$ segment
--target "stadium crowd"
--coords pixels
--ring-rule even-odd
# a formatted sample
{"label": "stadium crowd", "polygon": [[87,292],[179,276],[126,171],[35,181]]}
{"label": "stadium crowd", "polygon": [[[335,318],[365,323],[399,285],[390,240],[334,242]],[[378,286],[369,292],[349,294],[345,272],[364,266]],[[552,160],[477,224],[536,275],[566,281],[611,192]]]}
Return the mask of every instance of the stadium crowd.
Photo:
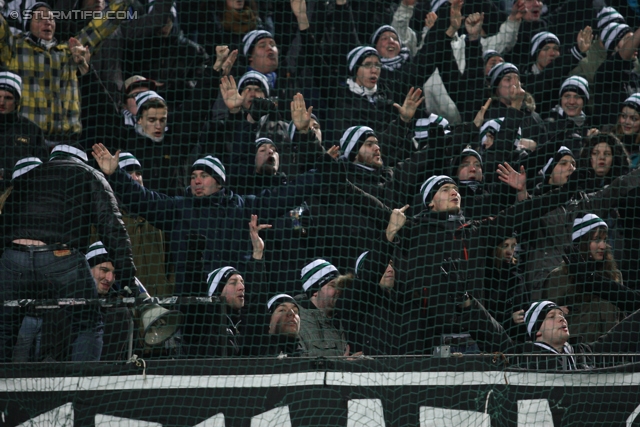
{"label": "stadium crowd", "polygon": [[[502,352],[556,354],[557,358],[528,359],[522,366],[562,370],[603,366],[591,353],[638,353],[640,340],[640,212],[635,211],[640,185],[640,62],[640,11],[635,1],[605,0],[393,0],[217,0],[213,1],[59,0],[50,2],[4,1],[0,23],[0,115],[3,253],[0,262],[0,298],[5,301],[65,298],[117,300],[129,296],[148,306],[175,294],[181,322],[158,346],[136,339],[135,353],[142,357],[335,356],[430,355],[444,343],[463,353]],[[0,362],[126,359],[130,312],[88,305],[45,314],[31,306],[19,308],[0,306]],[[64,19],[71,10],[91,11],[87,19]],[[193,297],[212,298],[212,305],[189,303]]]}

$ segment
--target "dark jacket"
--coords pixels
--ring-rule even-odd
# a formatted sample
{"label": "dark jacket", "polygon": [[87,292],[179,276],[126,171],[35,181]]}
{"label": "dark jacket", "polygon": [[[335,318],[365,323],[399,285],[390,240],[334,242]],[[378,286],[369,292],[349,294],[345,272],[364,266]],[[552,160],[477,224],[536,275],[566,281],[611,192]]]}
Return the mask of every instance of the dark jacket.
{"label": "dark jacket", "polygon": [[2,229],[3,241],[5,245],[16,239],[26,239],[39,240],[47,244],[62,243],[86,253],[91,233],[91,225],[95,225],[99,237],[113,258],[119,281],[124,286],[133,286],[133,279],[136,271],[132,256],[131,243],[117,206],[117,202],[109,185],[102,174],[79,160],[71,156],[55,158],[14,180],[12,192],[4,207],[2,218]]}
{"label": "dark jacket", "polygon": [[620,111],[620,106],[625,100],[629,96],[640,91],[640,77],[634,70],[634,65],[633,61],[624,60],[618,53],[609,55],[605,61],[597,70],[594,80],[594,105],[598,107],[597,113],[594,117],[595,126],[602,126],[617,122],[617,118]]}
{"label": "dark jacket", "polygon": [[14,165],[19,160],[26,157],[37,157],[44,161],[48,158],[48,150],[45,144],[42,130],[34,123],[15,112],[5,114],[0,114],[0,168],[5,169],[2,179],[6,184],[10,181]]}

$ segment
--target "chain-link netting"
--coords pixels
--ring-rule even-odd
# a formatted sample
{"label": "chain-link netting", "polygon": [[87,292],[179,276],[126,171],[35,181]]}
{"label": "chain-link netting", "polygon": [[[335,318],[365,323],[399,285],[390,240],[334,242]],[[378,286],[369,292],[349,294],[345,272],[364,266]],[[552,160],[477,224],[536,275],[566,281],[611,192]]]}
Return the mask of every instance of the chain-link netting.
{"label": "chain-link netting", "polygon": [[640,178],[640,65],[637,59],[639,6],[634,1],[512,0],[238,0],[184,1],[0,0],[0,115],[3,253],[0,262],[0,360],[5,378],[0,383],[0,414],[5,425],[245,425],[258,426],[509,425],[633,425],[638,414],[636,365],[640,344],[640,230],[636,208]]}

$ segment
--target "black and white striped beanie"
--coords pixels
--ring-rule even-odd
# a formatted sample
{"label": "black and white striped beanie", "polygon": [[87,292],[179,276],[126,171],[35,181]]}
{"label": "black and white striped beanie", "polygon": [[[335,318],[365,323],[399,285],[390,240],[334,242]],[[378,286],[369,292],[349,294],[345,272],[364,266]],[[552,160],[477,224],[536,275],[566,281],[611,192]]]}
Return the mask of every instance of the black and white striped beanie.
{"label": "black and white striped beanie", "polygon": [[346,159],[350,161],[354,161],[361,146],[368,137],[372,136],[376,136],[375,132],[370,127],[364,126],[352,126],[346,130],[340,140],[340,148],[342,152],[341,158]]}
{"label": "black and white striped beanie", "polygon": [[559,92],[560,98],[566,91],[572,91],[578,93],[583,99],[586,103],[589,99],[589,86],[588,82],[585,78],[578,76],[573,76],[566,79],[562,84]]}
{"label": "black and white striped beanie", "polygon": [[537,56],[538,53],[546,44],[553,43],[560,45],[560,41],[556,35],[550,32],[545,31],[536,34],[531,40],[531,44],[530,55],[533,57]]}
{"label": "black and white striped beanie", "polygon": [[352,75],[366,58],[370,56],[376,56],[379,60],[380,56],[375,48],[367,46],[360,46],[351,50],[347,55],[347,64],[349,73]]}
{"label": "black and white striped beanie", "polygon": [[0,74],[0,90],[4,90],[8,91],[13,94],[17,101],[19,101],[22,95],[22,78],[18,75],[9,71],[2,71]]}
{"label": "black and white striped beanie", "polygon": [[456,185],[456,183],[453,179],[448,176],[442,175],[434,176],[427,179],[422,185],[420,189],[420,194],[422,194],[423,205],[428,206],[434,195],[442,186],[449,183]]}
{"label": "black and white striped beanie", "polygon": [[623,106],[627,106],[639,112],[640,112],[640,93],[635,93],[630,96],[623,102]]}
{"label": "black and white striped beanie", "polygon": [[59,144],[53,148],[49,157],[49,160],[60,157],[67,157],[72,156],[77,158],[85,162],[88,162],[88,158],[86,154],[82,149],[66,144]]}
{"label": "black and white striped beanie", "polygon": [[520,75],[518,68],[514,64],[505,62],[494,65],[489,72],[487,77],[488,77],[490,84],[492,88],[496,88],[499,84],[503,77],[508,74],[513,73]]}
{"label": "black and white striped beanie", "polygon": [[226,182],[226,171],[224,166],[218,158],[208,155],[199,159],[194,162],[191,168],[191,172],[196,170],[200,170],[204,171],[208,173],[216,179],[220,185],[224,185]]}
{"label": "black and white striped beanie", "polygon": [[268,300],[267,305],[267,309],[269,313],[273,314],[275,310],[280,304],[285,303],[290,303],[295,304],[297,307],[298,305],[297,301],[291,296],[287,294],[278,294]]}
{"label": "black and white striped beanie", "polygon": [[141,171],[142,168],[140,163],[134,155],[128,152],[121,152],[119,158],[118,164],[120,168],[125,170],[126,172]]}
{"label": "black and white striped beanie", "polygon": [[546,316],[551,310],[560,308],[554,302],[548,301],[539,301],[532,304],[529,309],[525,313],[525,324],[527,328],[527,334],[530,340],[536,342],[536,335],[542,325]]}
{"label": "black and white striped beanie", "polygon": [[273,35],[268,31],[264,30],[253,30],[244,35],[242,40],[243,46],[243,53],[246,57],[250,55],[256,43],[260,40],[265,38],[269,38],[274,39]]}
{"label": "black and white striped beanie", "polygon": [[[235,274],[240,274],[234,267],[230,266],[226,266],[217,269],[208,274],[207,278],[208,292],[208,296],[213,296],[217,292],[219,287],[222,289],[231,276]],[[219,285],[222,284],[222,286]]]}
{"label": "black and white striped beanie", "polygon": [[273,146],[276,152],[277,150],[277,146],[273,141],[272,139],[264,137],[263,137],[256,139],[255,144],[256,151],[261,146],[265,144],[269,144]]}
{"label": "black and white striped beanie", "polygon": [[256,71],[249,71],[242,76],[238,82],[238,92],[241,93],[246,86],[252,84],[257,86],[261,88],[267,98],[270,96],[270,90],[269,83],[267,79],[263,74]]}
{"label": "black and white striped beanie", "polygon": [[308,295],[322,288],[326,284],[340,275],[337,268],[327,261],[323,259],[316,259],[303,267],[301,271],[302,288]]}
{"label": "black and white striped beanie", "polygon": [[603,7],[597,15],[597,29],[601,30],[609,24],[612,23],[626,24],[624,16],[619,13],[615,8],[611,7]]}
{"label": "black and white striped beanie", "polygon": [[628,33],[632,31],[631,27],[625,24],[613,22],[603,28],[600,34],[600,38],[602,41],[606,50],[614,50],[617,45],[622,38]]}
{"label": "black and white striped beanie", "polygon": [[141,92],[135,95],[135,100],[138,110],[140,110],[144,104],[145,103],[153,99],[158,99],[164,101],[165,101],[157,92],[150,90],[142,92]]}
{"label": "black and white striped beanie", "polygon": [[572,241],[575,241],[592,230],[600,227],[604,227],[608,229],[607,223],[595,214],[588,213],[583,216],[579,218],[577,217],[574,219],[572,231]]}
{"label": "black and white striped beanie", "polygon": [[105,246],[100,240],[90,245],[85,256],[90,268],[105,262],[112,262],[111,258],[110,258]]}
{"label": "black and white striped beanie", "polygon": [[39,158],[35,157],[27,157],[17,161],[13,169],[12,177],[11,179],[13,180],[40,166],[43,162]]}

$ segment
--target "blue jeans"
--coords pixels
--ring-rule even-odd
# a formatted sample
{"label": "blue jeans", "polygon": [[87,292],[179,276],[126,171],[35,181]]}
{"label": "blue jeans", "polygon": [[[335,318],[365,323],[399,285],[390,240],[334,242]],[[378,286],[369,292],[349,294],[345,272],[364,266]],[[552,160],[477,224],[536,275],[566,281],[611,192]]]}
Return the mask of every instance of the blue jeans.
{"label": "blue jeans", "polygon": [[[48,310],[29,310],[11,307],[0,307],[0,362],[52,360],[95,361],[99,360],[102,347],[102,323],[98,307],[81,305]],[[97,297],[95,285],[88,265],[83,254],[75,250],[50,252],[24,252],[7,248],[0,259],[0,300],[35,299],[82,298],[88,299]],[[61,352],[57,346],[61,341],[65,345]],[[59,335],[52,337],[54,333]]]}

